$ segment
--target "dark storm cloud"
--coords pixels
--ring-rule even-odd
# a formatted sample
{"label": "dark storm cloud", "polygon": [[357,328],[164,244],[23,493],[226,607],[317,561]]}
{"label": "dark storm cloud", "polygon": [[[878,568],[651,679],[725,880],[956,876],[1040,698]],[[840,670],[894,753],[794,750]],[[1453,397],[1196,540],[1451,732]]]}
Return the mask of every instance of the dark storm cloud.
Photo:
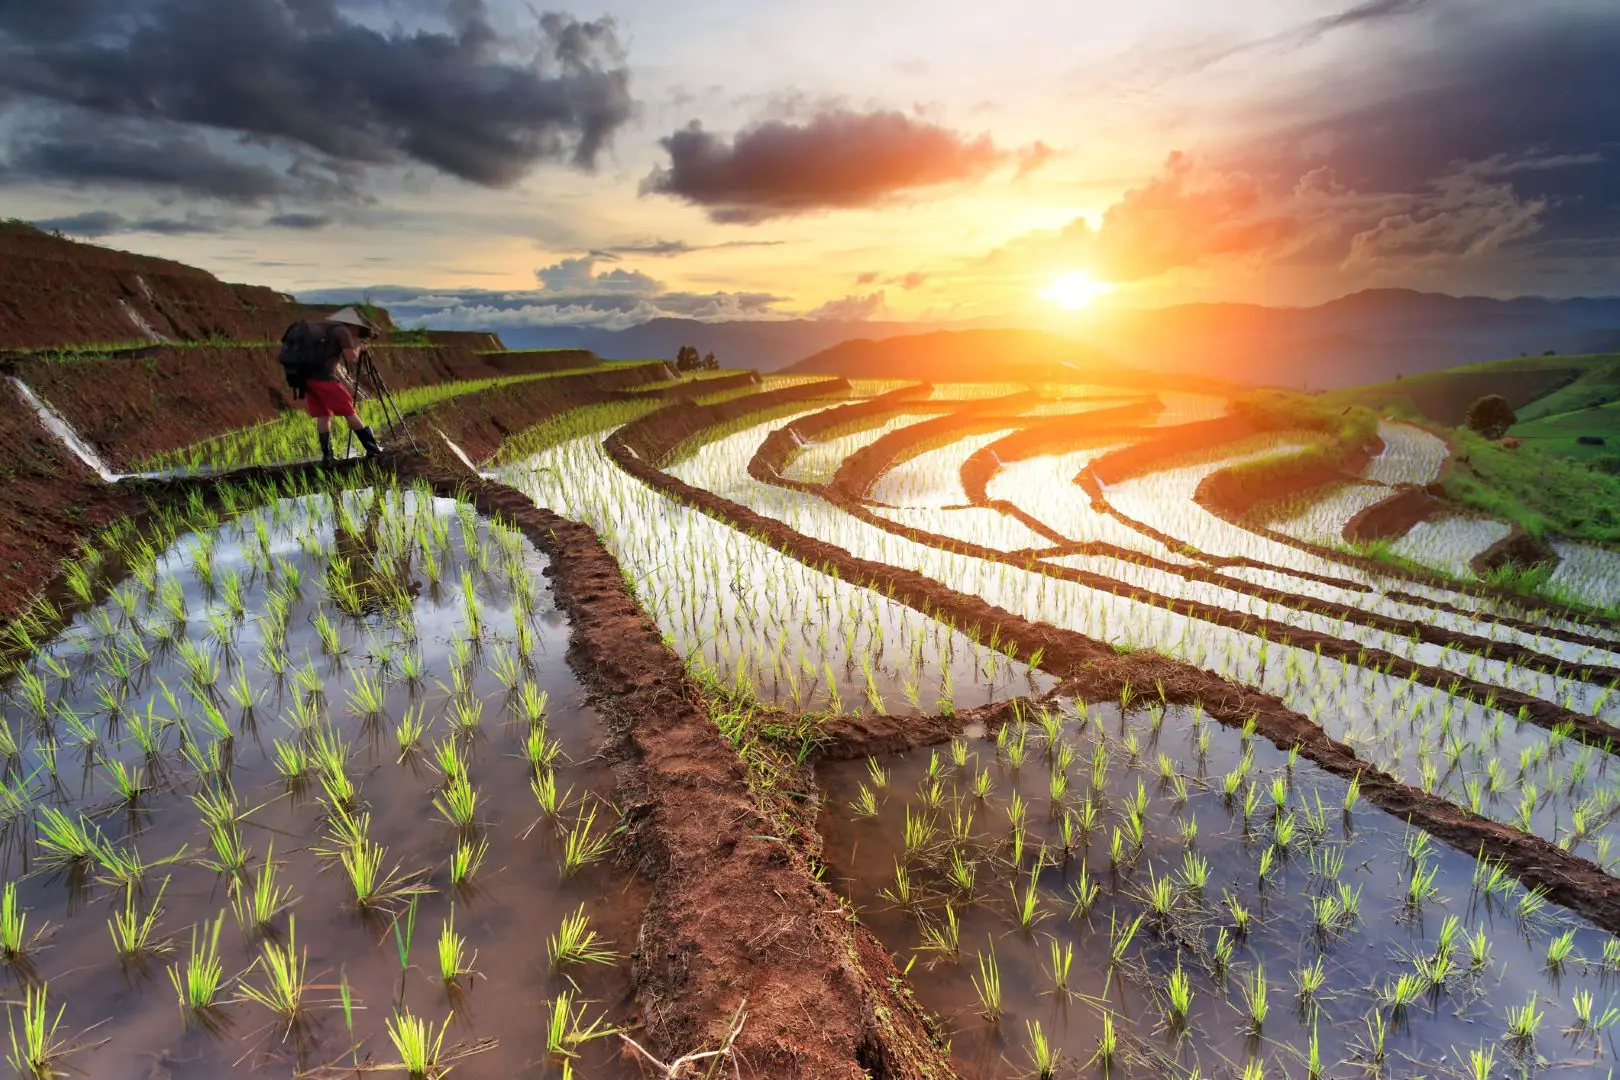
{"label": "dark storm cloud", "polygon": [[[420,163],[486,187],[509,185],[543,162],[561,162],[589,170],[632,111],[628,73],[611,19],[583,22],[563,14],[544,14],[521,52],[511,36],[497,36],[483,0],[448,0],[441,7],[448,30],[378,30],[345,17],[335,0],[129,0],[120,3],[5,0],[0,5],[0,106],[54,106],[64,113],[144,126],[144,137],[99,154],[65,153],[38,130],[11,153],[13,174],[42,168],[41,179],[145,180],[154,186],[173,185],[174,177],[156,171],[148,159],[119,166],[113,152],[186,142],[200,128],[285,151],[297,148],[320,159],[357,165]],[[275,186],[250,169],[234,171],[215,165],[207,178],[182,186],[230,198],[275,193]]]}
{"label": "dark storm cloud", "polygon": [[127,129],[90,130],[69,126],[55,129],[37,128],[13,142],[8,159],[0,167],[0,180],[11,182],[34,180],[60,183],[160,189],[239,202],[255,202],[301,190],[305,186],[287,174],[262,164],[224,156],[199,140],[177,134],[149,137]]}
{"label": "dark storm cloud", "polygon": [[677,240],[650,240],[643,242],[620,245],[590,250],[589,255],[595,258],[611,261],[626,255],[636,255],[658,257],[673,257],[701,251],[737,248],[782,246],[786,242],[779,240],[736,240],[713,244],[693,244]]}
{"label": "dark storm cloud", "polygon": [[1519,199],[1546,202],[1541,236],[1550,239],[1601,232],[1620,235],[1620,63],[1620,7],[1551,19],[1538,18],[1487,30],[1461,31],[1444,39],[1420,70],[1392,69],[1375,83],[1391,89],[1379,98],[1290,131],[1250,152],[1278,173],[1327,166],[1341,185],[1359,191],[1414,192],[1434,185],[1436,179],[1465,167],[1481,181],[1507,185]]}
{"label": "dark storm cloud", "polygon": [[334,219],[329,215],[295,212],[272,215],[266,219],[265,224],[270,227],[306,231],[314,231],[327,228],[334,223]]}
{"label": "dark storm cloud", "polygon": [[36,220],[33,225],[47,232],[59,232],[66,235],[91,238],[134,232],[148,232],[169,235],[178,235],[219,232],[222,227],[220,222],[210,218],[186,218],[182,219],[153,217],[130,219],[111,211],[89,211],[69,216]]}
{"label": "dark storm cloud", "polygon": [[670,156],[670,165],[656,170],[643,181],[642,192],[669,195],[705,208],[716,222],[753,224],[772,218],[837,208],[866,207],[881,204],[899,193],[923,187],[980,178],[1007,159],[987,136],[970,137],[898,112],[859,113],[838,109],[823,111],[802,123],[771,119],[739,132],[730,142],[702,128],[698,121],[660,141]]}

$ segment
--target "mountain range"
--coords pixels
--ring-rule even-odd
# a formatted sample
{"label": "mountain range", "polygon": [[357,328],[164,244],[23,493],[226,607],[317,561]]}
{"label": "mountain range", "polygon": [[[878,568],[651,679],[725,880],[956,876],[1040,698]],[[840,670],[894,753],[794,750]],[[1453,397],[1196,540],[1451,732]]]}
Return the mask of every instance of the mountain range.
{"label": "mountain range", "polygon": [[[1398,289],[1362,291],[1315,307],[1282,308],[1250,304],[1200,303],[1157,309],[1117,309],[1090,313],[1066,334],[1076,342],[1144,370],[1187,373],[1257,385],[1333,389],[1522,354],[1620,351],[1620,297],[1565,299],[1460,297]],[[776,371],[850,339],[882,339],[937,331],[1017,326],[1013,320],[982,319],[967,323],[855,322],[793,320],[715,322],[662,318],[616,332],[579,326],[506,328],[500,335],[509,348],[587,347],[607,359],[671,358],[682,344],[714,352],[723,364]]]}

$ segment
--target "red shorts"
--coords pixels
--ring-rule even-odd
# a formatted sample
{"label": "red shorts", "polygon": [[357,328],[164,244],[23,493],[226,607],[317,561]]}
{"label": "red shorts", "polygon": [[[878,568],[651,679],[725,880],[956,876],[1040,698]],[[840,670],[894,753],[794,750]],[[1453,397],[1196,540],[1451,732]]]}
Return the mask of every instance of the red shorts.
{"label": "red shorts", "polygon": [[327,380],[305,380],[305,402],[308,416],[317,419],[354,416],[356,411],[350,393],[341,382]]}

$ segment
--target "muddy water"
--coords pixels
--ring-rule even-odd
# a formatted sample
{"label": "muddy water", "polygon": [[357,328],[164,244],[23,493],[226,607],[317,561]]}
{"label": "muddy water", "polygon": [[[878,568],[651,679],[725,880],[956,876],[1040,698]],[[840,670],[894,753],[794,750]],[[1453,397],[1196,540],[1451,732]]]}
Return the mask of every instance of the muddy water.
{"label": "muddy water", "polygon": [[[1516,885],[1490,896],[1474,883],[1475,861],[1433,844],[1415,855],[1402,823],[1363,804],[1345,816],[1346,783],[1288,758],[1263,740],[1251,743],[1186,709],[1121,715],[1115,705],[1092,705],[1087,722],[1070,713],[1059,734],[1074,760],[1060,768],[1038,723],[1022,729],[1026,758],[1015,768],[1011,759],[1019,728],[1002,744],[971,737],[960,768],[947,746],[882,759],[888,778],[875,818],[859,816],[850,806],[873,781],[865,761],[823,766],[825,858],[865,921],[900,958],[916,957],[909,977],[920,1001],[946,1019],[960,1074],[972,1078],[1031,1076],[1028,1023],[1036,1021],[1067,1062],[1057,1075],[1080,1075],[1097,1050],[1104,1014],[1110,1014],[1122,1042],[1112,1071],[1131,1076],[1233,1075],[1252,1058],[1264,1061],[1268,1075],[1304,1076],[1313,1033],[1328,1075],[1349,1075],[1380,1060],[1386,1075],[1452,1075],[1471,1048],[1490,1047],[1500,1068],[1525,1053],[1502,1041],[1507,1009],[1535,997],[1547,1014],[1531,1051],[1556,1075],[1604,1075],[1614,1050],[1606,1037],[1569,1034],[1577,991],[1590,992],[1600,1015],[1618,989],[1603,961],[1607,936],[1550,908],[1520,918]],[[1396,979],[1437,954],[1447,921],[1456,918],[1451,973],[1400,1008],[1388,996]],[[1312,904],[1342,885],[1358,898],[1359,918],[1318,933]],[[1109,850],[1136,797],[1145,801],[1143,846],[1114,863]],[[943,925],[947,900],[961,924],[957,956],[924,949],[920,922]],[[974,983],[993,948],[1003,993],[1000,1018],[988,1021]],[[1168,1020],[1168,980],[1178,966],[1189,979],[1193,1000],[1185,1022]],[[1270,1009],[1258,1033],[1251,1033],[1244,989],[1262,970]],[[1060,824],[1063,809],[1078,820],[1088,799],[1097,817],[1088,841],[1079,830],[1066,857]],[[1026,806],[1026,850],[1015,869],[1008,810],[1015,792]],[[936,839],[906,854],[906,811],[937,826]],[[1432,891],[1416,907],[1406,901],[1415,865],[1433,872]],[[1068,987],[1060,991],[1053,974],[1052,946],[1074,949]],[[1301,1001],[1297,979],[1320,959],[1325,981],[1310,1001]],[[1574,952],[1555,972],[1547,969],[1548,944],[1568,931]],[[907,863],[915,900],[910,908],[894,899],[896,862]],[[1037,919],[1024,930],[1013,900],[1034,882]],[[1249,752],[1253,762],[1234,800],[1223,796],[1224,779]],[[970,890],[947,880],[953,852],[975,866]],[[1173,898],[1167,917],[1157,919],[1148,900],[1157,883],[1168,883]],[[1145,919],[1115,965],[1109,942],[1140,915]],[[1188,856],[1208,860],[1209,880],[1196,892],[1186,880]],[[1484,932],[1490,958],[1474,968],[1464,936]],[[1076,913],[1074,892],[1087,876],[1098,890],[1089,911]],[[1312,836],[1277,847],[1280,816]],[[925,805],[930,763],[937,755],[939,808]],[[1250,912],[1248,933],[1239,935],[1228,895]],[[991,793],[980,800],[972,791],[977,772],[987,772]],[[970,812],[973,821],[953,843],[951,818]],[[1061,772],[1070,787],[1055,804],[1049,779]],[[1272,783],[1286,784],[1284,815],[1274,810]],[[1232,948],[1224,967],[1215,959],[1223,931]],[[1100,746],[1108,756],[1094,787],[1093,762]],[[1245,809],[1248,782],[1259,792],[1252,812]],[[1050,863],[1036,871],[1036,852],[1044,843]],[[1264,883],[1259,872],[1267,849],[1272,860]],[[1309,824],[1320,802],[1320,834]]]}
{"label": "muddy water", "polygon": [[[452,1016],[445,1054],[487,1047],[457,1065],[457,1076],[559,1076],[543,1038],[550,1001],[570,984],[548,968],[545,940],[580,903],[622,954],[632,944],[645,898],[637,885],[604,861],[562,878],[557,828],[542,819],[520,749],[529,730],[495,671],[510,661],[548,701],[544,729],[561,747],[556,780],[574,796],[560,819],[571,826],[588,799],[598,805],[596,833],[613,828],[611,776],[598,761],[601,728],[564,660],[569,627],[540,585],[545,559],[514,534],[510,559],[500,554],[495,528],[454,503],[395,491],[343,493],[356,533],[340,532],[330,497],[287,499],[235,518],[208,535],[186,534],[159,557],[144,588],[137,572],[102,609],[118,632],[87,611],[35,661],[53,707],[71,709],[98,737],[89,751],[59,712],[53,724],[58,782],[38,771],[51,745],[17,678],[8,683],[3,715],[24,751],[8,779],[35,774],[40,803],[90,817],[112,845],[137,849],[149,865],[185,850],[175,862],[147,869],[139,911],[161,899],[157,933],[174,947],[142,962],[120,964],[105,922],[123,903],[123,889],[43,867],[35,831],[15,825],[5,833],[4,878],[16,883],[30,932],[50,928],[29,959],[33,976],[47,983],[52,1007],[67,1005],[60,1034],[83,1044],[65,1063],[93,1077],[215,1077],[235,1072],[292,1075],[298,1068],[398,1062],[383,1025],[400,1006],[436,1025]],[[360,915],[343,869],[311,850],[326,841],[329,813],[314,779],[291,791],[276,772],[274,741],[296,744],[302,668],[324,692],[308,713],[352,748],[348,770],[389,866],[425,885],[403,973],[388,911]],[[267,1008],[238,998],[237,976],[261,986],[258,942],[231,916],[230,878],[207,866],[209,835],[189,797],[224,782],[236,793],[251,880],[273,855],[277,882],[297,901],[271,925],[307,952],[308,1012],[291,1037]],[[447,874],[458,833],[433,809],[440,776],[423,756],[401,757],[394,726],[413,711],[427,723],[424,748],[454,739],[479,794],[477,830],[490,849],[471,883],[457,890]],[[209,1025],[187,1025],[165,971],[188,954],[192,927],[225,913],[220,953],[228,983]],[[628,968],[623,962],[573,970],[589,1018],[630,1019]],[[408,616],[380,605],[378,592],[361,586],[359,608],[346,615],[324,581],[341,564],[361,583],[386,573],[414,592]],[[216,744],[227,762],[220,781],[203,779],[180,751],[183,738],[207,749],[202,700],[219,707],[232,735]],[[475,972],[450,989],[437,977],[436,941],[451,911]],[[155,785],[133,811],[117,804],[104,760],[142,765]],[[591,1077],[641,1075],[619,1059],[617,1038],[583,1045],[578,1070]],[[452,669],[459,666],[483,715],[475,733],[451,735]],[[214,690],[191,691],[184,641],[219,665]],[[439,584],[429,581],[422,545],[389,537],[440,528]],[[299,580],[286,620],[285,648],[275,648],[270,593],[288,591]],[[365,678],[383,687],[379,716],[360,717],[350,699]],[[155,754],[144,753],[135,736],[149,710],[161,720]],[[151,652],[125,679],[113,673],[116,653],[136,648]],[[477,596],[481,633],[472,645],[462,570]],[[337,651],[329,652],[315,627],[322,611],[335,627]],[[344,981],[355,1000],[352,1035],[338,1002]],[[241,675],[253,708],[241,708],[227,689]],[[230,578],[243,584],[240,614],[229,615]],[[276,654],[291,659],[286,677],[268,669]],[[7,967],[8,998],[19,993],[19,971]],[[420,657],[420,675],[405,678],[406,655]],[[518,627],[526,627],[530,651],[519,661]],[[98,691],[123,702],[115,718]],[[516,599],[522,589],[535,597],[528,613]]]}

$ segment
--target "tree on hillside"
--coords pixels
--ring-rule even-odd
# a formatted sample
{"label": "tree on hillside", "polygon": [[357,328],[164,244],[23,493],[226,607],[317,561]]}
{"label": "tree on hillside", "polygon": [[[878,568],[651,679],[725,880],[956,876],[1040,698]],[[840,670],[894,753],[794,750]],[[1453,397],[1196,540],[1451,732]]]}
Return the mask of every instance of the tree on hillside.
{"label": "tree on hillside", "polygon": [[678,349],[676,359],[676,367],[678,371],[685,372],[701,370],[703,365],[702,357],[695,347],[688,345],[683,345]]}
{"label": "tree on hillside", "polygon": [[715,353],[710,350],[703,359],[703,370],[710,371],[714,371],[719,369],[719,365]]}
{"label": "tree on hillside", "polygon": [[1478,399],[1468,410],[1466,421],[1469,428],[1487,439],[1499,439],[1517,422],[1516,414],[1507,400],[1501,395],[1491,394]]}

